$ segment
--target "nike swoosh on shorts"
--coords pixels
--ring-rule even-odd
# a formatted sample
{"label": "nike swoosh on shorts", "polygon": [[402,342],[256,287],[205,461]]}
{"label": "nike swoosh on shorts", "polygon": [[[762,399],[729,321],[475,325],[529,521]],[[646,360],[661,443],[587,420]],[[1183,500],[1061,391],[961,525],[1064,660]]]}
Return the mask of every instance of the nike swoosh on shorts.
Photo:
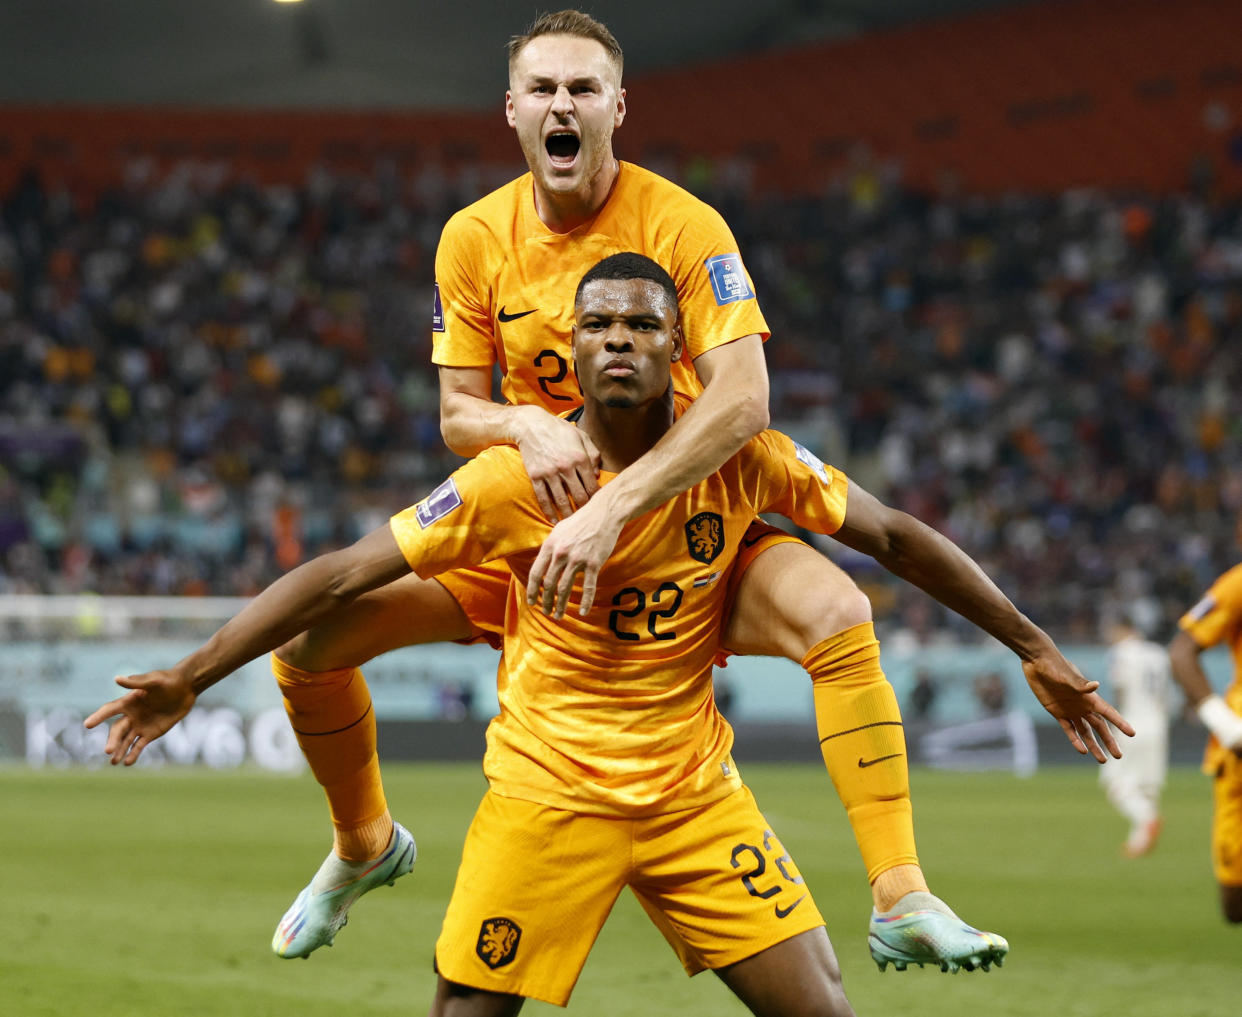
{"label": "nike swoosh on shorts", "polygon": [[775,915],[778,919],[782,919],[786,917],[806,898],[805,893],[786,908],[783,908],[779,905],[774,905],[774,911]]}

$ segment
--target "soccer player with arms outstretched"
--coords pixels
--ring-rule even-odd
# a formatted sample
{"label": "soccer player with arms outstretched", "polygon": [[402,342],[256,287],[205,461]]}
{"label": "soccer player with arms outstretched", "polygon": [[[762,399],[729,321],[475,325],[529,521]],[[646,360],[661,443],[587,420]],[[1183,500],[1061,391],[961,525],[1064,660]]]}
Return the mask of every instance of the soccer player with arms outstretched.
{"label": "soccer player with arms outstretched", "polygon": [[[428,578],[481,562],[507,562],[511,594],[498,681],[500,712],[489,727],[484,769],[490,785],[468,832],[461,867],[436,948],[435,1017],[496,1017],[517,1013],[528,996],[564,1005],[619,891],[628,885],[691,973],[711,968],[756,1015],[852,1015],[823,923],[800,873],[742,782],[731,756],[732,730],[713,705],[712,672],[743,536],[759,512],[775,511],[868,555],[1030,658],[1028,666],[1068,684],[1083,679],[1045,634],[1022,615],[957,546],[904,512],[889,509],[786,436],[769,429],[754,438],[703,481],[623,525],[615,551],[594,577],[595,599],[588,605],[584,580],[551,583],[535,568],[550,529],[517,449],[501,445],[484,450],[424,499],[351,547],[319,557],[273,584],[199,649],[171,669],[119,680],[130,692],[94,711],[89,727],[116,716],[105,746],[115,762],[133,762],[147,743],[191,709],[199,693],[238,667],[370,591],[412,573]],[[599,452],[602,491],[658,444],[674,424],[678,406],[670,369],[684,357],[676,283],[659,265],[636,253],[606,257],[583,277],[577,292],[572,361],[584,394],[583,408],[568,419]],[[973,929],[976,950],[945,966],[988,967],[1007,953],[1005,940]],[[879,654],[868,624],[852,632],[859,662]],[[858,745],[864,759],[882,755],[889,742],[874,731]]]}
{"label": "soccer player with arms outstretched", "polygon": [[[510,44],[507,114],[531,171],[455,215],[445,227],[437,254],[433,357],[440,369],[442,430],[448,446],[466,456],[499,444],[517,446],[543,512],[558,521],[532,568],[563,594],[580,574],[589,609],[598,575],[625,524],[709,476],[767,424],[768,385],[762,347],[767,330],[735,241],[720,215],[670,182],[613,156],[612,135],[626,115],[620,46],[604,26],[578,11],[544,15]],[[888,922],[875,959],[953,964],[985,943],[928,890],[916,852],[899,705],[870,647],[870,602],[848,577],[814,549],[759,521],[745,534],[722,642],[727,652],[781,656],[802,664],[814,683],[817,723],[826,764],[856,835],[874,897],[873,932]],[[499,639],[509,587],[508,570],[500,566],[401,580],[327,616],[277,649],[273,664],[292,723],[314,774],[325,790],[334,827],[334,849],[278,925],[272,947],[283,957],[305,956],[332,938],[355,897],[402,874],[407,834],[389,815],[375,750],[375,719],[360,664],[398,646],[445,640]],[[567,344],[575,282],[598,258],[622,250],[639,250],[668,268],[677,286],[689,345],[673,376],[676,390],[693,402],[654,446],[606,487],[598,486],[599,451],[584,433],[558,416],[579,402]],[[1023,647],[1028,682],[1076,746],[1102,760],[1110,709],[1080,677],[1030,667],[1034,647]],[[493,368],[503,371],[503,404],[491,400]],[[860,768],[859,758],[883,760]]]}
{"label": "soccer player with arms outstretched", "polygon": [[[783,434],[766,430],[692,488],[626,523],[587,603],[585,582],[551,583],[535,568],[550,528],[516,448],[501,445],[485,450],[424,499],[351,547],[317,558],[273,584],[199,649],[171,669],[118,680],[129,692],[91,714],[88,727],[115,717],[105,746],[114,763],[135,761],[147,745],[188,712],[204,689],[293,634],[411,572],[425,579],[478,563],[505,561],[509,568],[510,597],[498,683],[501,712],[489,728],[484,768],[490,785],[468,834],[457,883],[436,948],[437,1017],[515,1014],[527,996],[565,1005],[596,936],[622,887],[630,886],[690,973],[712,968],[757,1015],[851,1015],[832,948],[802,877],[743,785],[731,756],[732,731],[714,706],[711,678],[742,542],[757,513],[773,510],[868,554],[1030,659],[1025,666],[1066,685],[1083,680],[1046,635],[1021,614],[958,547],[909,515],[884,506]],[[569,420],[599,452],[602,491],[664,438],[674,423],[678,404],[670,369],[684,357],[676,283],[659,265],[636,253],[606,257],[584,276],[577,291],[572,360],[586,398]],[[948,969],[988,967],[1008,952],[1003,938],[972,929],[974,950],[943,962]],[[869,624],[852,631],[858,668],[879,654]],[[872,731],[859,742],[860,758],[877,759],[889,748],[883,733]],[[899,918],[872,928],[880,943],[902,941]]]}

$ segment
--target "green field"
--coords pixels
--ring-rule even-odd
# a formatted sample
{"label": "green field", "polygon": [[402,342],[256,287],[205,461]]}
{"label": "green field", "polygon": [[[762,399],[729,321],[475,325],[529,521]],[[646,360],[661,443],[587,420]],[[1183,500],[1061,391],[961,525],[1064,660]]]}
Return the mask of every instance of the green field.
{"label": "green field", "polygon": [[[0,1013],[30,1017],[403,1015],[425,1013],[432,993],[431,954],[465,829],[483,786],[477,766],[389,766],[386,779],[394,813],[416,833],[420,854],[413,876],[362,899],[336,946],[305,961],[277,961],[267,947],[275,923],[328,847],[321,793],[311,779],[200,771],[0,772],[0,897],[6,947],[0,955]],[[829,924],[854,1006],[860,1016],[911,1013],[924,1017],[1205,1017],[1237,1012],[1242,991],[1242,929],[1229,929],[1218,916],[1207,854],[1209,786],[1194,770],[1174,771],[1166,792],[1166,834],[1156,854],[1133,862],[1119,859],[1124,824],[1105,804],[1091,765],[1019,779],[1003,775],[951,775],[918,770],[913,776],[922,861],[935,889],[971,921],[1007,935],[1013,951],[1003,970],[948,975],[928,969],[879,974],[865,951],[869,899],[855,846],[822,768],[749,765],[744,773],[769,819],[798,862]],[[666,1013],[692,1017],[746,1012],[710,974],[688,979],[631,897],[623,895],[580,980],[569,1010],[598,1017]],[[531,1002],[525,1014],[560,1012]]]}

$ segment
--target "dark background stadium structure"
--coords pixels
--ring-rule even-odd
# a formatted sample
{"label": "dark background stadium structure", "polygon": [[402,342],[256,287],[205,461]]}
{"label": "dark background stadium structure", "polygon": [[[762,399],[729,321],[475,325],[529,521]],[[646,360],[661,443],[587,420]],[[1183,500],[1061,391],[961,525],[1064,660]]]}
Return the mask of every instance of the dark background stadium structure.
{"label": "dark background stadium structure", "polygon": [[[1233,523],[1242,508],[1242,73],[1238,4],[1087,1],[1031,4],[791,4],[783,21],[726,4],[595,6],[625,44],[632,115],[617,137],[617,152],[675,178],[719,208],[736,232],[769,321],[774,422],[882,496],[942,529],[969,550],[1032,616],[1064,640],[1093,641],[1105,616],[1138,609],[1158,634],[1237,556]],[[376,41],[330,4],[309,4],[300,27],[287,10],[236,1],[178,12],[182,31],[159,32],[166,5],[118,3],[74,21],[62,2],[0,13],[0,35],[14,51],[0,80],[0,592],[249,594],[307,556],[356,537],[428,491],[458,461],[442,447],[428,324],[434,248],[447,215],[522,168],[499,115],[505,39],[522,18],[494,3],[469,32],[446,14]],[[971,634],[923,598],[833,551],[873,596],[882,632],[925,642]],[[227,35],[219,25],[247,11],[250,34]],[[53,75],[39,47],[58,48],[63,75]],[[195,60],[175,59],[191,35],[202,42]],[[950,7],[960,18],[919,21]]]}
{"label": "dark background stadium structure", "polygon": [[[36,4],[0,4],[0,32],[5,60],[0,61],[0,101],[10,103],[77,103],[173,107],[433,110],[494,112],[506,86],[504,47],[539,12],[557,9],[557,5],[493,0],[433,4],[424,0],[310,0],[293,5],[260,0],[217,0],[209,4],[170,4],[157,0],[112,0],[105,4],[84,4],[75,0],[43,0]],[[626,50],[626,70],[634,75],[831,39],[846,39],[962,13],[1014,6],[1019,0],[774,0],[759,5],[750,0],[598,0],[580,6],[609,25]]]}

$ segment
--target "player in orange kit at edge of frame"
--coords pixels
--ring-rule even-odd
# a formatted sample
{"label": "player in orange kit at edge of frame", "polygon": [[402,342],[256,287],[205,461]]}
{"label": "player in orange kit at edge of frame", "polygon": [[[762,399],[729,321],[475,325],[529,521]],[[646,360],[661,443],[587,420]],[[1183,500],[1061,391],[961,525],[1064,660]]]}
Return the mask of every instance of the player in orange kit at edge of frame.
{"label": "player in orange kit at edge of frame", "polygon": [[[1170,643],[1169,654],[1173,676],[1210,734],[1203,761],[1203,771],[1213,778],[1213,820],[1211,838],[1211,853],[1222,914],[1229,923],[1242,923],[1242,563],[1220,575],[1195,605],[1179,620],[1179,631]],[[1223,695],[1214,692],[1199,658],[1202,651],[1222,643],[1229,647],[1234,675]],[[1242,514],[1236,521],[1236,541],[1242,545]]]}

